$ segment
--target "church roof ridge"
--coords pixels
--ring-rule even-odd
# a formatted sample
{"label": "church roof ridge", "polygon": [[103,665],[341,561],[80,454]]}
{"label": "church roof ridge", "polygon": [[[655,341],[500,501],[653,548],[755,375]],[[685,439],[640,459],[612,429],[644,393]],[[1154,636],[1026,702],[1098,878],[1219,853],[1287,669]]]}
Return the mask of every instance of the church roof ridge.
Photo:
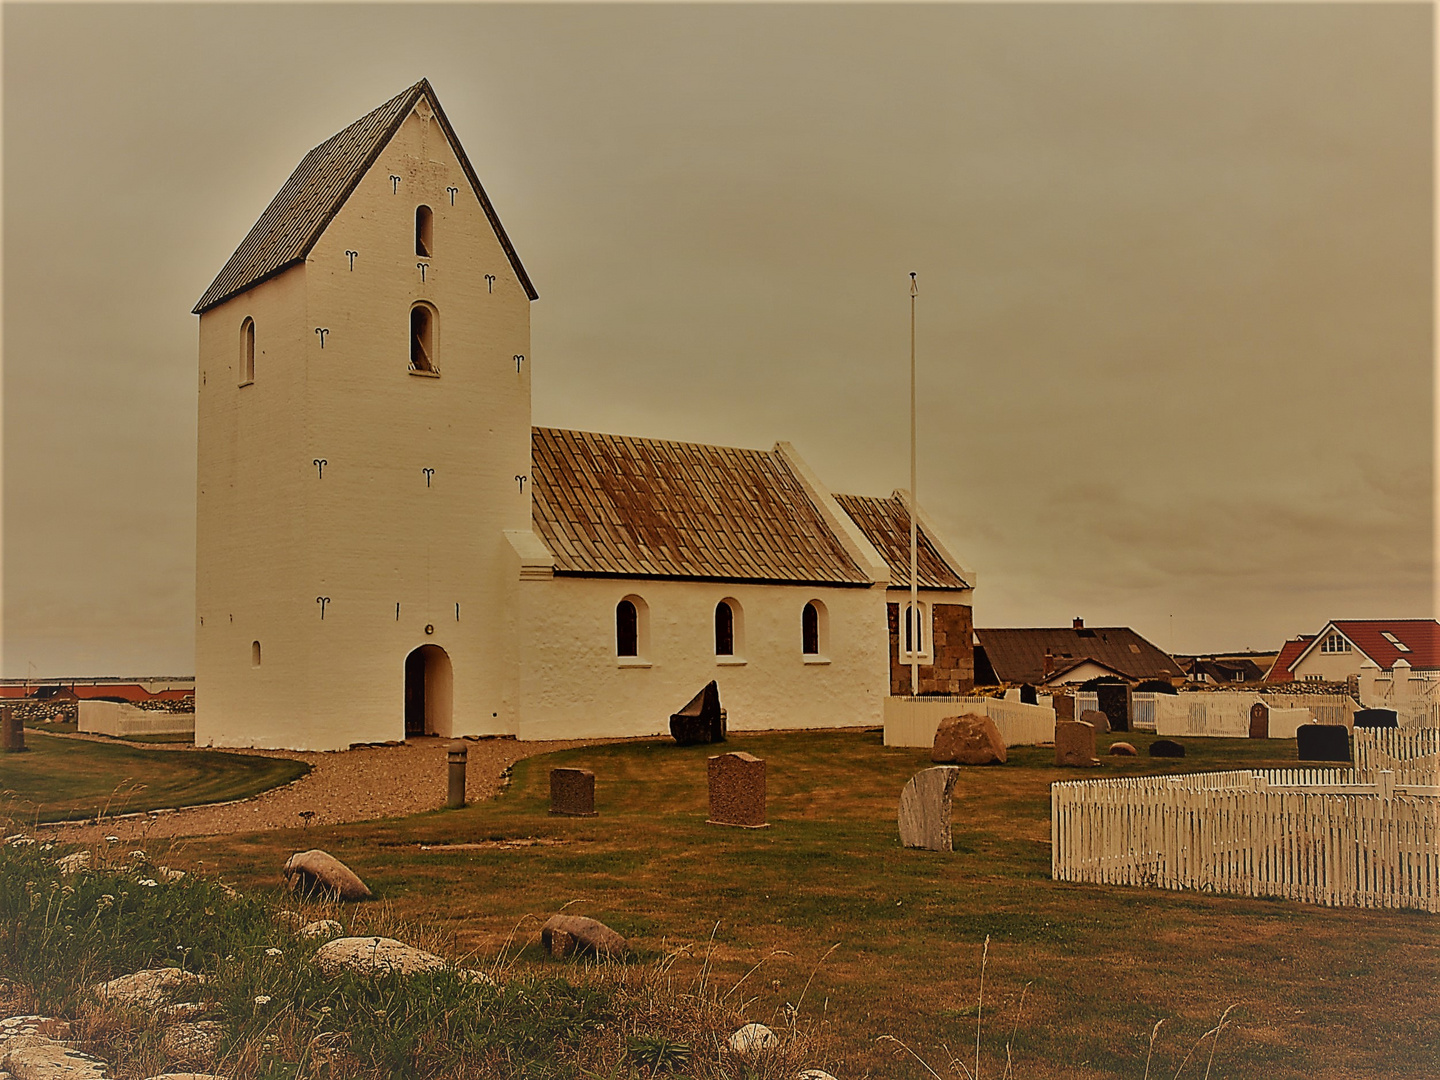
{"label": "church roof ridge", "polygon": [[192,310],[198,315],[304,260],[401,124],[422,96],[427,98],[519,280],[531,300],[539,297],[428,80],[424,78],[313,148],[302,159]]}

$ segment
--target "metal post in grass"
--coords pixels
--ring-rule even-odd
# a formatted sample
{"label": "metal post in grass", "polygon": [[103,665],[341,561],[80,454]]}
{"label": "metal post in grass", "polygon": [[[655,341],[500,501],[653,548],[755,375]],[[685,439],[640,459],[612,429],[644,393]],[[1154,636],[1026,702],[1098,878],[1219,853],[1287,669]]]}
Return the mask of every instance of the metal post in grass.
{"label": "metal post in grass", "polygon": [[466,800],[466,773],[468,750],[463,742],[453,742],[448,751],[448,785],[447,809],[458,809],[464,807]]}

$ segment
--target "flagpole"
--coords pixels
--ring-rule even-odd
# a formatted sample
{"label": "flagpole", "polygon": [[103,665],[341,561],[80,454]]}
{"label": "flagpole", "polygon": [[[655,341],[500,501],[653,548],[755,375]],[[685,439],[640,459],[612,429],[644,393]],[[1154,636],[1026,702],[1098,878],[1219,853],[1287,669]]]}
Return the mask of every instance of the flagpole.
{"label": "flagpole", "polygon": [[918,674],[921,624],[918,605],[918,582],[917,469],[916,430],[917,426],[915,336],[915,302],[917,293],[916,274],[911,271],[910,308],[910,508],[910,602],[906,625],[911,654],[911,674],[910,687],[912,696],[919,696]]}

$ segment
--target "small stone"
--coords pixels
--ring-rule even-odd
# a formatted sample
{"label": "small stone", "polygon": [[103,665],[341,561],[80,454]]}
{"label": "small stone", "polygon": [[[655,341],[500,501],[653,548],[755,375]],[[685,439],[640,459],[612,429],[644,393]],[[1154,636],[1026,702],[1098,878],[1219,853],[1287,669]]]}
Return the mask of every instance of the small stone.
{"label": "small stone", "polygon": [[189,1072],[182,1073],[167,1073],[148,1078],[148,1080],[230,1080],[230,1077]]}
{"label": "small stone", "polygon": [[14,1038],[0,1048],[0,1068],[12,1073],[18,1080],[110,1080],[110,1073],[104,1062],[42,1035],[27,1035]]}
{"label": "small stone", "polygon": [[1122,741],[1118,741],[1111,744],[1108,753],[1113,756],[1136,756],[1138,752],[1135,746],[1128,742]]}
{"label": "small stone", "polygon": [[170,1005],[164,1006],[156,1010],[156,1015],[162,1019],[177,1021],[188,1021],[196,1019],[213,1010],[214,1004],[206,1002],[179,1002]]}
{"label": "small stone", "polygon": [[553,957],[560,958],[575,952],[590,951],[601,955],[620,956],[628,950],[628,943],[624,937],[598,920],[580,916],[556,915],[548,919],[541,929],[542,948]]}
{"label": "small stone", "polygon": [[62,875],[75,874],[90,868],[92,856],[89,850],[81,850],[56,860],[56,865]]}
{"label": "small stone", "polygon": [[966,714],[941,720],[936,732],[931,758],[932,762],[971,765],[1005,764],[1007,758],[1006,746],[996,724],[990,717],[976,714]]}
{"label": "small stone", "polygon": [[213,1059],[219,1047],[224,1030],[223,1025],[213,1020],[202,1020],[194,1022],[181,1023],[170,1027],[162,1034],[161,1049],[168,1055],[182,1061],[197,1063],[206,1063]]}
{"label": "small stone", "polygon": [[956,766],[938,766],[918,772],[905,786],[899,798],[898,821],[900,840],[905,847],[939,851],[952,851],[952,793],[962,771]]}
{"label": "small stone", "polygon": [[196,973],[168,967],[145,970],[107,981],[94,987],[94,994],[107,1003],[130,1005],[143,1008],[158,1005],[174,992],[204,984],[204,977]]}
{"label": "small stone", "polygon": [[1152,757],[1175,758],[1182,758],[1186,755],[1184,746],[1174,741],[1166,739],[1160,739],[1151,743],[1147,753]]}
{"label": "small stone", "polygon": [[379,937],[347,937],[333,940],[320,947],[315,956],[315,961],[325,975],[333,977],[345,971],[363,975],[380,975],[393,971],[406,976],[443,970],[447,963],[439,957],[394,939]]}
{"label": "small stone", "polygon": [[341,861],[318,848],[292,855],[284,865],[284,873],[290,890],[306,892],[314,890],[335,894],[340,900],[353,901],[371,898],[373,894],[363,881]]}
{"label": "small stone", "polygon": [[34,1014],[10,1017],[0,1020],[0,1053],[10,1040],[24,1036],[40,1036],[59,1041],[69,1039],[71,1035],[70,1021]]}
{"label": "small stone", "polygon": [[186,872],[170,868],[162,865],[157,868],[157,875],[162,882],[167,883],[171,883],[180,880],[186,876]]}
{"label": "small stone", "polygon": [[286,909],[282,909],[273,916],[274,921],[293,930],[298,930],[311,921],[306,916],[300,913]]}
{"label": "small stone", "polygon": [[823,1070],[817,1069],[806,1069],[797,1074],[796,1080],[837,1080],[833,1075]]}
{"label": "small stone", "polygon": [[333,919],[324,919],[311,922],[301,927],[296,931],[297,935],[303,938],[322,938],[331,939],[343,936],[344,928],[341,923]]}
{"label": "small stone", "polygon": [[756,1023],[747,1023],[729,1037],[727,1044],[732,1051],[743,1056],[750,1056],[778,1046],[779,1040],[775,1033],[764,1025]]}

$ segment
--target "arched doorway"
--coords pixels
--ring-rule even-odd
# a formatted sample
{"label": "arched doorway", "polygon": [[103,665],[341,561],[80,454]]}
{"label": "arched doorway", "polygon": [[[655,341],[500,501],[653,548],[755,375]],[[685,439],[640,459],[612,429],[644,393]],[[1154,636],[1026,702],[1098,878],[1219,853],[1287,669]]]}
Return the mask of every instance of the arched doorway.
{"label": "arched doorway", "polygon": [[406,657],[404,679],[405,737],[427,735],[450,735],[452,725],[453,675],[451,660],[443,648],[432,644],[425,644],[415,649]]}

